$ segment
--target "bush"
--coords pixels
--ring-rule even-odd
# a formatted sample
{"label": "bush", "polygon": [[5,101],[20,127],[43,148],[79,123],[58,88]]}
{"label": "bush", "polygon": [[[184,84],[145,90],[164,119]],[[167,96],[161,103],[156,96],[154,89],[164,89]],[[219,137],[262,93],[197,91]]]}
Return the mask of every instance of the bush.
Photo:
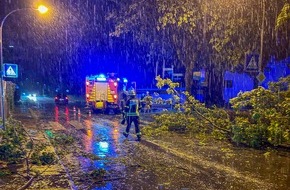
{"label": "bush", "polygon": [[233,132],[232,140],[238,144],[246,144],[252,147],[260,147],[263,145],[264,145],[267,135],[265,132],[266,132],[266,125],[257,125],[250,123],[247,119],[241,118],[236,118],[236,122],[232,127],[232,134]]}
{"label": "bush", "polygon": [[[232,130],[233,134],[232,141],[239,143],[244,143],[252,147],[259,147],[265,144],[270,144],[276,146],[290,144],[290,91],[289,87],[290,77],[281,79],[278,83],[270,83],[270,90],[260,87],[249,92],[242,93],[237,97],[230,100],[235,112],[233,120]],[[249,114],[241,114],[246,111]]]}

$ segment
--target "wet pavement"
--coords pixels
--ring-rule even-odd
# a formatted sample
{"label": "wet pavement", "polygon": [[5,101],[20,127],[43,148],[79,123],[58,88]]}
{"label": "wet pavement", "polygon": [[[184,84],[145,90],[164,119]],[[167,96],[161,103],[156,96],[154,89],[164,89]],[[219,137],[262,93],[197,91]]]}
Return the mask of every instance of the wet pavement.
{"label": "wet pavement", "polygon": [[[38,125],[45,126],[52,126],[52,130],[59,131],[69,131],[70,134],[76,135],[81,151],[96,156],[97,159],[92,159],[82,153],[72,151],[72,157],[67,159],[64,163],[68,169],[72,177],[75,187],[69,189],[93,189],[97,190],[106,189],[242,189],[270,189],[285,190],[290,187],[290,157],[289,152],[269,150],[263,151],[245,148],[235,147],[229,144],[218,141],[201,143],[201,141],[184,135],[171,134],[165,137],[153,138],[146,137],[141,143],[135,141],[134,128],[132,125],[131,132],[132,134],[127,141],[121,134],[124,129],[124,125],[120,125],[121,115],[110,115],[96,114],[88,115],[78,104],[71,104],[67,106],[56,106],[51,102],[43,101],[45,102],[34,105],[30,105],[24,104],[17,107],[15,117],[27,123],[32,122],[31,117]],[[84,181],[79,179],[81,175],[101,169],[107,172],[102,181]],[[143,114],[142,119],[147,118]]]}

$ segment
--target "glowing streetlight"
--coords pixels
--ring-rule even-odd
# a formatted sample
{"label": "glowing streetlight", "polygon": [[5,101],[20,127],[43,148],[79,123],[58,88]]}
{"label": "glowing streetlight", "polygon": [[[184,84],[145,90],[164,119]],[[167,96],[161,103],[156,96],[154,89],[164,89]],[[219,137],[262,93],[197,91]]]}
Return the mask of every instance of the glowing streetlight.
{"label": "glowing streetlight", "polygon": [[45,6],[43,5],[39,5],[41,6],[38,6],[37,10],[42,14],[45,14],[48,10],[49,9]]}
{"label": "glowing streetlight", "polygon": [[[17,9],[13,10],[6,15],[1,22],[0,29],[0,67],[1,71],[0,73],[1,77],[0,86],[1,104],[0,106],[1,110],[1,114],[3,125],[3,129],[5,129],[5,122],[4,105],[4,96],[5,92],[3,88],[3,74],[4,76],[3,67],[3,47],[2,49],[3,43],[3,27],[4,23],[7,18],[7,17],[16,12],[23,10],[36,10],[40,12],[42,14],[46,13],[48,10],[48,8],[43,5],[41,5],[37,7],[39,8],[25,8]],[[1,129],[1,125],[0,127]]]}

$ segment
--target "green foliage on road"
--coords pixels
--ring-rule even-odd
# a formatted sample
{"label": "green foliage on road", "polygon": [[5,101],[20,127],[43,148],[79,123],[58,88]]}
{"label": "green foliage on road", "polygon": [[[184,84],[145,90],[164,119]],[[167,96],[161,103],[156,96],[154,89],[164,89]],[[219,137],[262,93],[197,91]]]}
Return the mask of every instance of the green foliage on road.
{"label": "green foliage on road", "polygon": [[66,134],[56,133],[54,137],[53,138],[53,144],[55,145],[64,146],[73,145],[73,144],[75,141],[73,136],[68,134]]}
{"label": "green foliage on road", "polygon": [[9,170],[2,170],[1,168],[0,173],[0,177],[4,177],[12,174],[11,173]]}
{"label": "green foliage on road", "polygon": [[21,123],[17,121],[10,118],[7,122],[5,130],[0,130],[0,161],[2,161],[11,164],[23,164],[26,160],[30,160],[29,162],[37,164],[39,163],[45,165],[54,163],[55,161],[54,155],[50,155],[53,153],[43,152],[46,147],[45,143],[39,143],[35,144],[33,140],[28,133],[23,127]]}
{"label": "green foliage on road", "polygon": [[184,133],[198,136],[206,134],[209,137],[213,137],[219,139],[228,139],[235,143],[257,148],[264,146],[286,146],[290,145],[290,77],[284,78],[278,82],[269,84],[270,88],[269,90],[260,87],[249,92],[241,93],[236,97],[230,100],[232,106],[231,110],[215,107],[207,107],[186,92],[181,95],[174,89],[177,85],[169,79],[164,79],[156,77],[158,88],[164,87],[168,87],[167,92],[173,95],[175,108],[172,112],[167,112],[155,116],[155,121],[150,124],[150,126],[143,129],[143,133],[150,135],[161,135],[165,133],[172,132]]}
{"label": "green foliage on road", "polygon": [[3,161],[10,163],[19,163],[24,157],[27,151],[23,149],[23,147],[27,142],[27,138],[25,134],[25,131],[20,127],[20,123],[19,123],[15,121],[9,120],[6,125],[6,130],[0,130],[0,140],[1,138],[0,145],[0,160]]}
{"label": "green foliage on road", "polygon": [[56,162],[56,158],[54,154],[55,153],[49,152],[43,151],[45,152],[42,152],[38,153],[34,152],[31,157],[31,161],[33,164],[40,165],[47,165],[54,164]]}

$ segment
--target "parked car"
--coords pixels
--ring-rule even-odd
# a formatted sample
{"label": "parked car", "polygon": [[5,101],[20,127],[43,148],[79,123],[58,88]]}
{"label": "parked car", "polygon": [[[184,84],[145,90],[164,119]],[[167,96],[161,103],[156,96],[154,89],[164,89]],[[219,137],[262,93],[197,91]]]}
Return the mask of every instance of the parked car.
{"label": "parked car", "polygon": [[55,99],[55,104],[62,104],[67,105],[69,101],[68,96],[65,94],[60,94],[60,93],[56,95],[54,101]]}

